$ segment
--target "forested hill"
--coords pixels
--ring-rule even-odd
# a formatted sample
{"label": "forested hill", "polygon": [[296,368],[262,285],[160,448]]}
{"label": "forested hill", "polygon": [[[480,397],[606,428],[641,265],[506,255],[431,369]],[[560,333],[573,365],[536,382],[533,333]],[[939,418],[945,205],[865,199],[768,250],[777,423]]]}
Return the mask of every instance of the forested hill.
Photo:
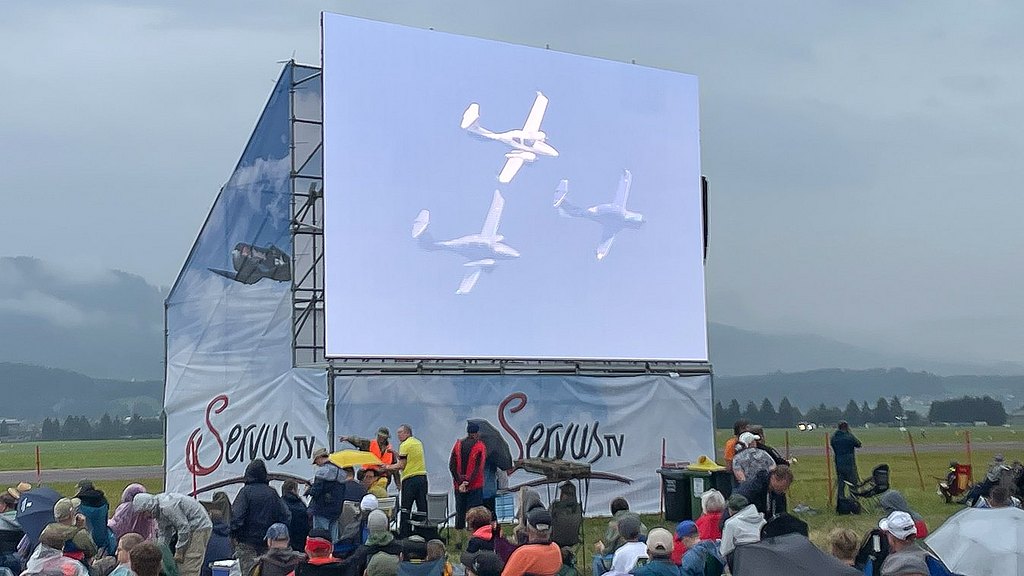
{"label": "forested hill", "polygon": [[161,381],[128,381],[91,378],[71,371],[14,363],[0,363],[0,389],[3,395],[3,401],[0,405],[0,417],[37,422],[47,418],[63,418],[69,415],[80,416],[97,419],[107,412],[113,417],[137,414],[144,417],[157,416],[161,411],[163,387]]}
{"label": "forested hill", "polygon": [[[715,398],[724,405],[736,398],[742,404],[750,400],[759,404],[765,397],[776,403],[784,396],[794,405],[804,409],[822,404],[844,406],[850,400],[873,403],[880,397],[909,396],[922,402],[965,395],[1024,398],[1024,376],[939,376],[926,372],[912,372],[901,368],[860,370],[828,369],[789,373],[779,372],[757,376],[715,377]],[[1018,406],[1012,403],[1007,405],[1007,411]]]}

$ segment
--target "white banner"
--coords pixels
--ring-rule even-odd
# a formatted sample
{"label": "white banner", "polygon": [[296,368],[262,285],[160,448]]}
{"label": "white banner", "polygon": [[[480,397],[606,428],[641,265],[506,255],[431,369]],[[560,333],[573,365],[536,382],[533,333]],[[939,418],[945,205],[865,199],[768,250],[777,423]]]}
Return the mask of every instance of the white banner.
{"label": "white banner", "polygon": [[[255,458],[264,459],[269,472],[289,474],[301,478],[311,478],[310,457],[315,446],[327,446],[325,410],[325,375],[324,371],[292,370],[271,381],[239,386],[226,390],[211,387],[205,391],[177,397],[174,411],[168,410],[166,490],[183,493],[207,490],[216,483],[241,478],[247,465]],[[242,486],[240,482],[223,489],[232,494]]]}
{"label": "white banner", "polygon": [[[257,457],[265,460],[269,471],[309,478],[312,470],[308,461],[315,445],[326,445],[326,376],[324,370],[302,370],[292,368],[292,320],[290,236],[290,69],[286,67],[232,176],[220,194],[166,302],[167,358],[164,406],[167,418],[165,489],[186,494],[241,477],[247,464]],[[231,493],[241,484],[226,486]]]}
{"label": "white banner", "polygon": [[[335,424],[338,434],[372,437],[378,426],[389,426],[394,442],[398,424],[411,424],[415,436],[423,442],[431,493],[452,492],[447,463],[455,439],[465,436],[466,419],[486,419],[508,445],[512,459],[546,457],[589,463],[596,477],[590,481],[587,514],[607,514],[611,500],[618,495],[627,498],[633,510],[650,513],[660,510],[660,478],[656,471],[662,463],[662,440],[666,440],[668,460],[695,460],[701,455],[714,456],[710,376],[669,377],[665,376],[611,377],[514,376],[366,376],[335,379]],[[540,478],[519,469],[510,476],[509,483],[512,487]]]}

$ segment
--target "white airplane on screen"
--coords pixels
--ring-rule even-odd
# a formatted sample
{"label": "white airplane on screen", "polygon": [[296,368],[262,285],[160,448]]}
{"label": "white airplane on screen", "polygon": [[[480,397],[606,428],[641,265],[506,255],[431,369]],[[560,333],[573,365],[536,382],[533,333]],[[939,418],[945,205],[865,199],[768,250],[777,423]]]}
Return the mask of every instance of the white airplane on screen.
{"label": "white airplane on screen", "polygon": [[548,102],[548,98],[538,91],[532,108],[522,129],[496,133],[481,127],[479,123],[480,115],[480,107],[478,103],[471,103],[464,113],[461,128],[477,136],[502,143],[514,149],[505,154],[506,161],[497,178],[499,182],[507,184],[512,180],[524,163],[535,161],[538,155],[557,157],[559,152],[546,142],[546,135],[540,128]]}
{"label": "white airplane on screen", "polygon": [[503,243],[504,237],[497,233],[504,204],[504,200],[499,191],[495,189],[489,210],[480,233],[468,235],[445,241],[435,241],[427,230],[430,214],[426,209],[420,211],[413,224],[412,237],[418,240],[421,248],[434,251],[441,250],[453,252],[469,260],[463,265],[468,268],[455,294],[468,294],[474,287],[483,271],[490,272],[496,265],[498,260],[505,260],[519,258],[520,254],[517,250]]}
{"label": "white airplane on screen", "polygon": [[618,233],[626,228],[637,229],[644,225],[645,219],[643,215],[626,209],[625,205],[628,199],[632,177],[630,170],[623,170],[616,193],[615,197],[612,203],[596,205],[588,208],[581,208],[574,205],[567,200],[568,192],[568,180],[562,179],[556,190],[553,206],[558,209],[560,215],[567,217],[582,218],[591,220],[601,224],[603,231],[601,241],[596,250],[596,258],[600,261],[607,256]]}

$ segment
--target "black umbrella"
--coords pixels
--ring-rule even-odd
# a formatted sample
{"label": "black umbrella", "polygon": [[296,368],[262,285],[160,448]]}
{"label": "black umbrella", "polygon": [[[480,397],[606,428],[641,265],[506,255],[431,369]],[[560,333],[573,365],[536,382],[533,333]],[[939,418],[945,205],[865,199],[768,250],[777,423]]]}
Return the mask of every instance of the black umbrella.
{"label": "black umbrella", "polygon": [[759,576],[765,574],[785,574],[789,576],[818,576],[825,574],[836,576],[860,576],[861,572],[851,567],[845,566],[835,558],[823,552],[801,534],[792,533],[779,536],[766,538],[757,543],[737,546],[734,553],[732,573],[737,576]]}
{"label": "black umbrella", "polygon": [[22,494],[18,502],[16,518],[25,534],[28,538],[32,549],[36,547],[40,535],[45,526],[55,521],[53,512],[56,502],[63,497],[51,488],[42,485]]}
{"label": "black umbrella", "polygon": [[510,470],[513,466],[513,462],[509,446],[501,434],[490,422],[485,419],[474,418],[467,421],[480,426],[480,437],[487,449],[486,459],[488,463],[493,463],[498,469],[505,470]]}

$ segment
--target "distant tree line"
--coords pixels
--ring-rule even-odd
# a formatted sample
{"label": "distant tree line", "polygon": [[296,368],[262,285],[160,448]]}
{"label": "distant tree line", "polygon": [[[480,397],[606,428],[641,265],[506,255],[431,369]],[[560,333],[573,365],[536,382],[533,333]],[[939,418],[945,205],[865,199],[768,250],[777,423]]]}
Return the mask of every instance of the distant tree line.
{"label": "distant tree line", "polygon": [[929,414],[929,420],[933,422],[967,422],[984,421],[991,425],[1002,425],[1006,423],[1007,417],[1003,403],[988,396],[980,397],[982,398],[965,396],[959,399],[936,401],[930,405]]}
{"label": "distant tree line", "polygon": [[932,402],[927,419],[915,410],[904,410],[898,397],[889,398],[879,397],[872,408],[865,400],[860,406],[851,398],[844,409],[822,403],[804,413],[792,404],[787,397],[782,397],[777,410],[769,399],[764,398],[759,406],[751,399],[742,410],[739,401],[734,399],[724,408],[720,401],[715,403],[715,416],[718,427],[728,428],[737,420],[744,419],[769,427],[785,428],[794,426],[803,421],[824,425],[834,425],[843,419],[853,426],[862,426],[866,424],[889,425],[900,423],[910,426],[922,426],[932,422],[967,422],[984,421],[992,425],[1001,425],[1006,422],[1007,416],[1002,403],[987,396],[983,398],[965,397],[960,399]]}
{"label": "distant tree line", "polygon": [[62,424],[59,418],[47,418],[43,421],[39,435],[41,440],[76,440],[99,439],[114,439],[126,437],[144,437],[161,436],[163,432],[163,424],[161,418],[143,418],[136,414],[126,420],[118,418],[113,418],[108,414],[104,414],[100,420],[92,422],[84,416],[67,416]]}
{"label": "distant tree line", "polygon": [[805,414],[791,403],[787,397],[782,397],[777,410],[769,399],[765,398],[759,406],[752,401],[748,401],[745,408],[741,409],[738,400],[733,399],[726,408],[718,401],[715,406],[716,421],[720,427],[729,427],[732,423],[741,418],[769,427],[792,427],[803,421],[825,424],[834,424],[844,419],[854,426],[861,426],[867,423],[887,424],[895,421],[896,416],[905,417],[908,421],[912,418],[923,420],[915,411],[904,411],[898,398],[894,397],[888,400],[880,397],[872,408],[866,401],[861,405],[852,400],[848,402],[845,409],[827,406],[823,403],[810,409]]}

